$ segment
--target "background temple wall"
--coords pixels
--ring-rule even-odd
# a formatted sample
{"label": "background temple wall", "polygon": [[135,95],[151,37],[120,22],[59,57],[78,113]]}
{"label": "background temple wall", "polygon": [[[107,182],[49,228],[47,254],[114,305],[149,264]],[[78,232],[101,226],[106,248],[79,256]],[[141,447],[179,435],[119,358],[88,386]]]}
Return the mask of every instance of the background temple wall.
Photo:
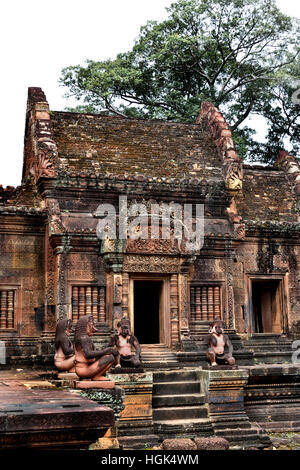
{"label": "background temple wall", "polygon": [[[2,303],[1,304],[1,316],[6,315],[6,316],[13,315],[13,324],[7,324],[8,328],[1,328],[1,337],[8,338],[14,338],[14,346],[12,354],[19,354],[34,353],[30,346],[28,352],[25,347],[18,351],[16,338],[38,338],[44,330],[45,311],[44,307],[45,301],[44,270],[45,261],[44,248],[44,237],[43,228],[38,221],[24,218],[24,219],[14,217],[14,224],[10,225],[12,221],[7,217],[1,217],[0,250],[1,250],[0,265],[0,287]],[[8,296],[8,292],[13,292],[10,302],[7,302]],[[23,226],[23,230],[19,232],[17,222]],[[13,312],[8,314],[7,309],[13,309]]]}

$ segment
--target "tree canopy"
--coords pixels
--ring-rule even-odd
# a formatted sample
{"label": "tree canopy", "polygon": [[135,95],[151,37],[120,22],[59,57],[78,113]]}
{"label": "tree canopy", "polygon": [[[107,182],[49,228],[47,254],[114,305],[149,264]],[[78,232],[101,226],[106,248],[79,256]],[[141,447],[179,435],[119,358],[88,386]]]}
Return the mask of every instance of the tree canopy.
{"label": "tree canopy", "polygon": [[[294,153],[300,149],[299,102],[296,91],[300,86],[300,56],[300,20],[286,16],[277,8],[274,0],[178,0],[168,8],[168,18],[162,22],[150,21],[143,27],[131,51],[118,54],[116,58],[97,62],[88,59],[85,66],[76,65],[63,68],[60,83],[69,88],[67,96],[74,96],[84,104],[71,110],[82,112],[104,112],[135,118],[171,120],[182,122],[194,122],[202,101],[210,101],[221,110],[231,127],[240,156],[270,162],[287,140],[292,144]],[[264,116],[268,123],[269,129],[265,145],[255,141],[255,131],[249,124],[248,118],[256,115]]]}

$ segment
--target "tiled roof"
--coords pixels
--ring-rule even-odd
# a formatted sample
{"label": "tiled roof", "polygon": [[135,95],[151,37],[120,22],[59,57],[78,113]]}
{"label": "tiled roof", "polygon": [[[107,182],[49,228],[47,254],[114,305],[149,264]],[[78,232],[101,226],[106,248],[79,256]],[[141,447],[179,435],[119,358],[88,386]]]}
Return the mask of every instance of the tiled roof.
{"label": "tiled roof", "polygon": [[270,167],[255,167],[251,168],[248,166],[244,168],[243,189],[236,197],[237,212],[242,216],[244,220],[262,221],[298,222],[298,215],[296,209],[296,201],[294,192],[288,182],[284,172]]}
{"label": "tiled roof", "polygon": [[87,171],[103,174],[143,174],[147,176],[161,176],[177,178],[189,177],[222,179],[221,162],[217,154],[215,145],[210,134],[202,130],[198,124],[187,124],[156,121],[135,120],[118,117],[60,112],[51,112],[54,139],[57,145],[58,153],[58,165],[59,169],[78,172]]}

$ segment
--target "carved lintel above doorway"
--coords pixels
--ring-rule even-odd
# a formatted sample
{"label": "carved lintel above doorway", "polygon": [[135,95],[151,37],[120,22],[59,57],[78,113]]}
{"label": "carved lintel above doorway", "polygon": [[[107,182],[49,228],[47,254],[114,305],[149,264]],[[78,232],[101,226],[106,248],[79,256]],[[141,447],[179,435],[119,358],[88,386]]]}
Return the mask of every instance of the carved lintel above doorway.
{"label": "carved lintel above doorway", "polygon": [[127,253],[124,257],[123,269],[125,272],[148,273],[180,273],[180,258],[171,256],[161,255],[127,255]]}

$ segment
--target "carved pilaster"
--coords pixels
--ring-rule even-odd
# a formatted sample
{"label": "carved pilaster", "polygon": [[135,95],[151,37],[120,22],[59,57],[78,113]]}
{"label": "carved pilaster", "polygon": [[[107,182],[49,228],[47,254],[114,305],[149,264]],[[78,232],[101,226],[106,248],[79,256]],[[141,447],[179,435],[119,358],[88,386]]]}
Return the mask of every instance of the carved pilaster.
{"label": "carved pilaster", "polygon": [[171,275],[170,282],[170,300],[171,322],[171,341],[173,348],[179,341],[179,317],[178,294],[178,274],[173,274],[175,275]]}
{"label": "carved pilaster", "polygon": [[226,318],[223,318],[228,328],[235,328],[234,308],[234,304],[233,281],[233,269],[232,265],[233,261],[233,253],[232,241],[228,240],[225,247],[225,255],[227,259],[225,264],[226,274],[226,279],[227,301],[227,307]]}
{"label": "carved pilaster", "polygon": [[106,304],[107,308],[106,319],[110,327],[113,327],[113,274],[111,273],[107,273],[106,276]]}
{"label": "carved pilaster", "polygon": [[115,329],[117,323],[122,317],[122,273],[117,273],[119,274],[113,274],[113,304],[112,309],[113,321],[112,325]]}
{"label": "carved pilaster", "polygon": [[[68,252],[70,248],[70,240],[68,236],[64,236],[62,239],[63,244],[58,249],[57,261],[58,279],[57,305],[57,307],[59,320],[67,318],[68,314],[68,302],[67,289],[68,273],[67,264]],[[79,317],[81,308],[80,303],[80,296],[81,294],[79,289]]]}
{"label": "carved pilaster", "polygon": [[123,280],[122,299],[122,315],[126,317],[130,316],[129,315],[129,307],[128,303],[129,301],[129,277],[128,273],[123,273]]}
{"label": "carved pilaster", "polygon": [[188,274],[178,274],[178,281],[179,303],[179,307],[180,329],[180,333],[181,339],[187,338],[190,332],[189,329],[189,323],[188,319],[189,315],[188,308],[189,304],[188,285]]}
{"label": "carved pilaster", "polygon": [[[57,256],[58,266],[58,288],[57,299],[58,319],[60,320],[66,318],[68,314],[67,307],[68,309],[67,300],[67,281],[66,258],[66,253],[62,253]],[[79,303],[79,316],[80,314],[80,301]],[[79,297],[80,299],[80,292]]]}
{"label": "carved pilaster", "polygon": [[45,238],[45,305],[44,328],[44,334],[48,334],[50,332],[55,332],[56,324],[57,320],[56,316],[57,294],[58,279],[57,264],[57,259],[53,249],[49,241],[49,229],[46,225]]}
{"label": "carved pilaster", "polygon": [[228,270],[227,275],[227,291],[228,307],[228,311],[227,315],[228,319],[228,326],[229,328],[233,328],[235,327],[234,314],[234,303],[233,286],[233,282],[232,284],[233,279],[232,272]]}

